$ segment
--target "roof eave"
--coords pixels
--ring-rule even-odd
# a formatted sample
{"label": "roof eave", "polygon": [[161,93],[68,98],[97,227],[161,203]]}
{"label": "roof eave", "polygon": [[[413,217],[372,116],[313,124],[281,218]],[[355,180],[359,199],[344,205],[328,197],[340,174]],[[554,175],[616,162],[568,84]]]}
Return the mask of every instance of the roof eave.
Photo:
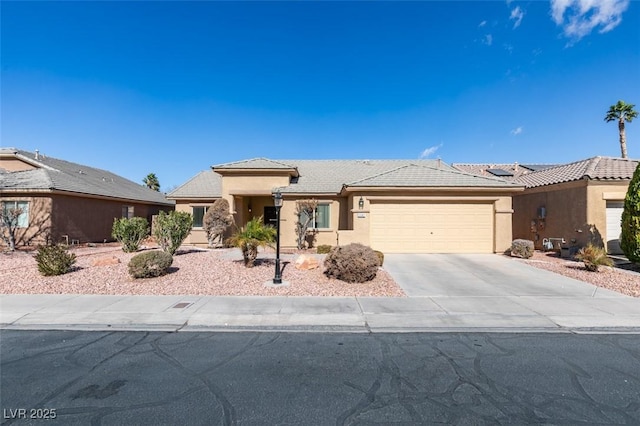
{"label": "roof eave", "polygon": [[223,197],[221,195],[209,196],[168,196],[167,194],[166,198],[169,200],[182,200],[205,201],[218,199]]}
{"label": "roof eave", "polygon": [[401,190],[411,192],[422,192],[426,191],[443,192],[449,192],[453,191],[464,192],[517,192],[524,191],[525,187],[524,185],[490,186],[481,187],[469,186],[352,186],[344,185],[341,191],[341,194],[353,192],[384,192]]}

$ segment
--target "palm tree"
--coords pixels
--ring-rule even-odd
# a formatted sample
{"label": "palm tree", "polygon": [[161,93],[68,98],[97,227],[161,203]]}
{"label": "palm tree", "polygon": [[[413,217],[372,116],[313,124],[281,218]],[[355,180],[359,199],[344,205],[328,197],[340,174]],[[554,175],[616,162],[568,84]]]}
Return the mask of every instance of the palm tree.
{"label": "palm tree", "polygon": [[155,173],[150,173],[143,179],[143,183],[149,188],[155,191],[159,191],[160,189],[160,184],[158,179]]}
{"label": "palm tree", "polygon": [[622,158],[627,158],[627,156],[625,126],[625,121],[630,122],[638,115],[638,112],[633,109],[636,106],[632,104],[627,104],[620,99],[616,104],[611,106],[605,118],[606,123],[607,122],[618,120],[619,136]]}
{"label": "palm tree", "polygon": [[258,217],[251,220],[243,227],[237,230],[235,234],[228,240],[230,244],[240,248],[242,252],[245,266],[248,267],[253,267],[258,253],[258,247],[263,246],[269,246],[275,241],[276,235],[276,229],[270,226],[264,225],[262,217]]}

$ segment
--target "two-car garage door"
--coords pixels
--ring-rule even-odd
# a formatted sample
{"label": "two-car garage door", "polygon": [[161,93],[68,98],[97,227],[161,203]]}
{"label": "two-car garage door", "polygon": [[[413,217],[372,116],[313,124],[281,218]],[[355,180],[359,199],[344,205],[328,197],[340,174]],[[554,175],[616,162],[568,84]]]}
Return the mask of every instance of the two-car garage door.
{"label": "two-car garage door", "polygon": [[493,203],[421,202],[376,202],[372,200],[370,214],[371,245],[374,249],[389,253],[492,253],[494,245]]}

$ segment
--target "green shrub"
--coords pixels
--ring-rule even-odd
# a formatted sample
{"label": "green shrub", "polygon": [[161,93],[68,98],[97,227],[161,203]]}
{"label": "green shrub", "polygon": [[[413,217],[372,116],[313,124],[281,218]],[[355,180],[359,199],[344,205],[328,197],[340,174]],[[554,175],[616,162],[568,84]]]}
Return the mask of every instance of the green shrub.
{"label": "green shrub", "polygon": [[[621,222],[620,246],[623,252],[630,261],[640,263],[640,163],[636,169],[629,185],[625,199]],[[607,236],[609,240],[617,236]]]}
{"label": "green shrub", "polygon": [[588,271],[597,272],[600,266],[613,266],[613,263],[611,259],[607,257],[607,253],[603,248],[599,247],[590,244],[583,248],[577,253],[576,258],[584,263],[585,267]]}
{"label": "green shrub", "polygon": [[510,252],[510,256],[517,257],[527,259],[532,257],[534,253],[534,245],[533,241],[522,239],[517,239],[512,241]]}
{"label": "green shrub", "polygon": [[316,252],[319,254],[326,254],[330,252],[332,248],[330,245],[318,245],[316,249]]}
{"label": "green shrub", "polygon": [[268,246],[276,240],[276,229],[270,226],[264,225],[262,217],[258,217],[250,220],[245,227],[236,230],[234,234],[227,242],[233,246],[240,248],[242,252],[245,267],[253,267],[258,253],[258,247]]}
{"label": "green shrub", "polygon": [[128,270],[130,275],[134,278],[144,278],[157,277],[166,274],[173,261],[172,256],[166,252],[156,250],[152,251],[147,251],[136,255],[132,257],[128,264]]}
{"label": "green shrub", "polygon": [[379,266],[382,266],[384,261],[384,253],[380,251],[374,251],[377,256],[378,256],[379,262]]}
{"label": "green shrub", "polygon": [[174,255],[191,230],[193,222],[192,215],[186,212],[171,211],[168,214],[162,210],[155,219],[153,232],[156,240],[161,249],[171,255]]}
{"label": "green shrub", "polygon": [[333,248],[324,261],[325,270],[324,272],[327,276],[351,283],[356,282],[360,283],[372,280],[375,277],[380,265],[380,261],[374,250],[369,247],[357,243],[353,243],[346,246]]}
{"label": "green shrub", "polygon": [[35,256],[39,272],[45,276],[52,276],[65,274],[71,270],[76,261],[76,255],[68,252],[66,247],[61,245],[49,245],[47,246],[40,246]]}
{"label": "green shrub", "polygon": [[135,217],[129,218],[114,219],[112,230],[112,235],[118,242],[122,244],[122,250],[127,253],[134,252],[138,250],[142,241],[149,235],[149,226],[147,220],[141,217]]}

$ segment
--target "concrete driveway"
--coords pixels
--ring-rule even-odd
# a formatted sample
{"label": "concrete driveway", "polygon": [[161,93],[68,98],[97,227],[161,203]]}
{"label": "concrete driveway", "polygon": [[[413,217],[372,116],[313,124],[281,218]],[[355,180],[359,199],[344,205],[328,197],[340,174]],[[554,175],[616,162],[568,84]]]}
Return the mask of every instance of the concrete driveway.
{"label": "concrete driveway", "polygon": [[529,266],[515,259],[493,254],[386,254],[384,262],[384,267],[404,290],[409,297],[493,297],[526,296],[585,297],[597,296],[602,297],[618,297],[620,294],[550,272]]}
{"label": "concrete driveway", "polygon": [[499,255],[405,254],[385,254],[384,267],[405,291],[410,301],[421,308],[413,318],[402,318],[403,322],[413,321],[417,324],[426,323],[434,324],[434,317],[448,327],[461,324],[479,327],[550,327],[557,326],[567,329],[600,329],[627,328],[637,330],[640,325],[640,299],[628,296],[527,265],[517,260]]}

